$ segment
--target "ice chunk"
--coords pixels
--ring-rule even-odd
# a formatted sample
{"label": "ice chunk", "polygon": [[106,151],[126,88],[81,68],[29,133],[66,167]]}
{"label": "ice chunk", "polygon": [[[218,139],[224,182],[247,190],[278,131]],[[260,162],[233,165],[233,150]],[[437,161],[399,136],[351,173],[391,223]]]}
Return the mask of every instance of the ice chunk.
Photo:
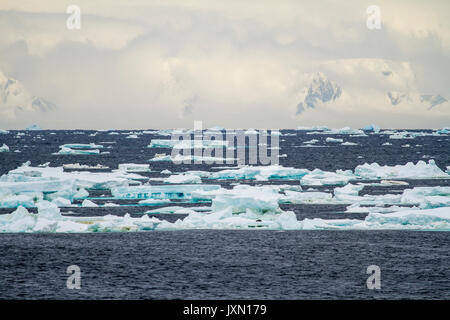
{"label": "ice chunk", "polygon": [[335,172],[329,172],[323,171],[319,169],[315,169],[300,179],[300,185],[312,185],[316,186],[325,185],[343,185],[347,184],[350,180],[355,178],[351,170],[341,171],[343,170],[338,170]]}
{"label": "ice chunk", "polygon": [[81,150],[77,150],[66,147],[62,146],[59,151],[55,153],[52,154],[55,155],[89,155],[100,154],[100,151],[97,149]]}
{"label": "ice chunk", "polygon": [[422,208],[433,208],[446,206],[450,206],[450,187],[441,187],[438,186],[434,187],[416,187],[412,189],[405,189],[402,194],[401,203],[403,204],[418,205]]}
{"label": "ice chunk", "polygon": [[284,191],[285,195],[280,201],[280,203],[302,204],[306,203],[321,204],[333,203],[332,193],[320,192],[313,191],[303,192],[299,192],[288,190]]}
{"label": "ice chunk", "polygon": [[75,169],[73,170],[80,169],[98,170],[103,169],[110,169],[108,168],[110,167],[99,164],[98,164],[94,166],[90,165],[80,165],[79,163],[76,163],[72,164],[64,164],[63,167],[65,169]]}
{"label": "ice chunk", "polygon": [[71,201],[67,199],[60,197],[57,198],[51,201],[54,204],[59,207],[70,207],[71,205]]}
{"label": "ice chunk", "polygon": [[196,175],[190,174],[180,174],[176,175],[172,175],[167,178],[164,179],[165,184],[166,183],[177,184],[182,184],[186,183],[188,184],[197,183],[201,183],[202,181],[200,177]]}
{"label": "ice chunk", "polygon": [[43,130],[40,126],[36,124],[33,124],[25,129],[28,131],[32,131]]}
{"label": "ice chunk", "polygon": [[347,186],[334,188],[334,196],[337,200],[342,201],[356,201],[360,200],[359,193],[364,187],[364,185],[360,185],[348,184],[346,185]]}
{"label": "ice chunk", "polygon": [[178,140],[160,139],[152,139],[150,145],[147,146],[150,148],[172,148],[177,144],[181,142]]}
{"label": "ice chunk", "polygon": [[371,124],[363,128],[362,129],[362,130],[367,131],[373,132],[376,133],[380,132],[380,127],[374,124]]}
{"label": "ice chunk", "polygon": [[354,146],[358,145],[358,143],[350,142],[345,142],[341,143],[341,145],[346,146]]}
{"label": "ice chunk", "polygon": [[9,131],[1,129],[0,130],[0,134],[9,134]]}
{"label": "ice chunk", "polygon": [[428,164],[423,161],[418,161],[416,165],[409,161],[406,165],[386,166],[381,166],[376,163],[360,165],[355,168],[355,175],[360,178],[367,179],[378,179],[401,178],[415,179],[438,178],[450,178],[448,174],[443,171],[436,165],[434,160],[429,160]]}
{"label": "ice chunk", "polygon": [[378,229],[404,229],[427,230],[446,230],[450,231],[450,207],[443,207],[445,208],[440,208],[421,210],[407,210],[385,214],[375,213],[371,213],[365,218],[365,223],[369,228]]}
{"label": "ice chunk", "polygon": [[327,139],[326,137],[326,142],[331,143],[342,143],[343,141],[343,139],[337,138],[328,137]]}
{"label": "ice chunk", "polygon": [[166,169],[165,169],[161,171],[161,174],[172,174],[172,172],[170,170]]}
{"label": "ice chunk", "polygon": [[3,144],[0,148],[0,152],[8,152],[10,151],[9,147],[5,144]]}
{"label": "ice chunk", "polygon": [[357,129],[351,129],[350,127],[346,127],[339,129],[329,129],[325,127],[323,129],[319,131],[309,132],[306,134],[327,134],[331,135],[340,134],[345,135],[343,134],[352,135],[365,135],[364,132],[364,131]]}
{"label": "ice chunk", "polygon": [[83,207],[97,207],[99,206],[90,200],[86,199],[84,200],[83,201],[81,205]]}
{"label": "ice chunk", "polygon": [[233,214],[246,212],[248,210],[259,213],[272,212],[272,213],[281,212],[279,208],[278,201],[282,196],[272,188],[242,186],[238,186],[231,190],[223,190],[217,193],[212,202],[212,211],[220,211],[230,207]]}
{"label": "ice chunk", "polygon": [[162,185],[158,186],[144,186],[126,187],[112,188],[111,192],[114,197],[120,199],[191,199],[193,192],[198,191],[205,191],[216,190],[222,188],[218,185]]}
{"label": "ice chunk", "polygon": [[233,169],[223,170],[216,172],[210,174],[209,179],[254,179],[263,181],[267,180],[276,179],[286,179],[293,180],[301,178],[310,172],[309,170],[305,169],[298,169],[289,167],[285,167],[278,165],[273,165],[269,166],[244,166],[238,169]]}
{"label": "ice chunk", "polygon": [[16,208],[20,206],[27,207],[25,208],[30,208],[35,207],[35,202],[43,199],[43,194],[41,193],[36,193],[28,192],[30,193],[26,193],[15,195],[1,195],[0,193],[0,207],[3,208]]}
{"label": "ice chunk", "polygon": [[141,200],[137,203],[142,206],[155,205],[159,205],[164,204],[171,203],[171,201],[167,199],[148,199],[144,200]]}
{"label": "ice chunk", "polygon": [[150,172],[149,164],[138,164],[130,163],[126,163],[124,164],[119,164],[118,167],[119,170],[127,172]]}
{"label": "ice chunk", "polygon": [[98,145],[94,143],[87,144],[75,143],[73,144],[65,144],[60,146],[60,148],[64,148],[77,149],[98,149],[103,148],[103,145]]}

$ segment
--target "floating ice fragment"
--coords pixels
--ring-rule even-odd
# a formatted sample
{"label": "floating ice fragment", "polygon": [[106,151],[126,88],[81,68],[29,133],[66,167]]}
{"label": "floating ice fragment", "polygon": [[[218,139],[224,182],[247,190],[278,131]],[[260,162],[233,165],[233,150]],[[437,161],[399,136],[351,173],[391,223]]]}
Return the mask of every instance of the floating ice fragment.
{"label": "floating ice fragment", "polygon": [[334,138],[328,137],[327,139],[326,137],[326,142],[333,143],[342,143],[343,141],[343,139],[338,138]]}
{"label": "floating ice fragment", "polygon": [[97,207],[99,206],[90,200],[86,199],[82,202],[81,206],[84,207]]}
{"label": "floating ice fragment", "polygon": [[196,175],[190,174],[180,174],[176,175],[172,175],[167,178],[164,179],[165,184],[166,183],[177,184],[182,184],[186,183],[190,184],[195,183],[201,183],[202,181],[200,177]]}
{"label": "floating ice fragment", "polygon": [[360,165],[355,168],[355,175],[360,178],[367,179],[377,179],[402,178],[415,179],[438,178],[450,178],[450,176],[439,168],[435,163],[435,161],[431,159],[428,164],[423,161],[418,161],[416,165],[409,161],[406,165],[386,166],[381,166],[376,163]]}
{"label": "floating ice fragment", "polygon": [[118,168],[120,171],[131,172],[149,172],[152,170],[149,168],[149,164],[141,164],[127,163],[123,163],[125,164],[120,164],[119,163]]}
{"label": "floating ice fragment", "polygon": [[5,144],[3,144],[0,148],[0,152],[8,152],[10,151],[9,147]]}

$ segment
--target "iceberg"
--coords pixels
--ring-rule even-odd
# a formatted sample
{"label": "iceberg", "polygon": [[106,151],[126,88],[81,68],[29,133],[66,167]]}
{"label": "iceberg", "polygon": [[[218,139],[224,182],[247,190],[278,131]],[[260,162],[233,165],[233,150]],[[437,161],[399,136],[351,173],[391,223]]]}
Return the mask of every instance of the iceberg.
{"label": "iceberg", "polygon": [[327,139],[326,137],[326,142],[331,143],[342,143],[343,141],[343,139],[338,138],[334,138],[328,137]]}
{"label": "iceberg", "polygon": [[90,200],[86,199],[82,202],[81,206],[84,207],[97,207],[99,206]]}
{"label": "iceberg", "polygon": [[9,131],[1,129],[0,130],[0,134],[9,134]]}
{"label": "iceberg", "polygon": [[88,165],[80,165],[79,163],[76,163],[72,164],[64,164],[63,167],[65,169],[70,169],[77,170],[81,169],[86,170],[84,169],[93,170],[110,169],[108,168],[110,167],[99,164],[98,164],[94,166]]}
{"label": "iceberg", "polygon": [[208,191],[220,189],[220,185],[193,185],[188,184],[184,185],[175,185],[173,186],[169,185],[147,186],[137,186],[125,187],[111,188],[111,192],[113,196],[118,199],[192,199],[192,193],[196,191]]}
{"label": "iceberg", "polygon": [[450,187],[416,187],[412,189],[405,189],[402,194],[401,201],[402,204],[415,205],[419,205],[419,207],[424,209],[442,207],[446,206],[450,208]]}
{"label": "iceberg", "polygon": [[279,179],[295,180],[301,178],[310,172],[309,170],[305,169],[300,169],[285,167],[278,165],[273,165],[269,166],[244,166],[238,169],[231,169],[223,170],[216,172],[210,174],[208,178],[211,179],[216,179],[220,180],[231,179],[238,180],[236,179],[257,180],[264,181],[268,180]]}
{"label": "iceberg", "polygon": [[55,153],[52,154],[55,155],[89,155],[100,154],[100,152],[98,149],[80,150],[76,150],[66,147],[62,146],[59,151]]}
{"label": "iceberg", "polygon": [[8,152],[10,151],[9,147],[5,144],[3,144],[0,148],[0,152]]}
{"label": "iceberg", "polygon": [[414,164],[411,161],[404,165],[388,166],[381,166],[376,163],[360,165],[355,168],[355,176],[364,179],[388,179],[393,178],[416,179],[443,178],[450,178],[450,176],[439,168],[435,163],[435,161],[431,159],[426,163],[421,160]]}
{"label": "iceberg", "polygon": [[165,183],[176,184],[197,184],[202,182],[201,178],[199,176],[192,174],[179,174],[177,175],[172,175],[167,178],[163,179]]}
{"label": "iceberg", "polygon": [[362,129],[362,130],[371,132],[375,133],[379,133],[381,129],[380,127],[374,124],[371,124],[363,128]]}
{"label": "iceberg", "polygon": [[65,144],[60,146],[60,148],[64,148],[79,149],[98,149],[103,148],[103,145],[98,145],[94,143],[86,144],[74,143],[76,144]]}
{"label": "iceberg", "polygon": [[365,135],[364,131],[363,131],[359,129],[351,129],[350,127],[346,127],[339,129],[329,129],[325,127],[322,130],[318,131],[311,132],[307,132],[307,134],[318,134],[337,135],[360,135],[364,136]]}
{"label": "iceberg", "polygon": [[127,163],[123,163],[125,164],[120,164],[118,165],[118,169],[119,171],[132,172],[149,172],[152,170],[149,168],[149,164],[141,164]]}
{"label": "iceberg", "polygon": [[62,216],[58,207],[53,203],[46,201],[42,201],[38,203],[38,214],[29,213],[26,208],[21,206],[12,213],[8,214],[0,215],[0,232],[43,232],[47,233],[51,232],[72,233],[101,232],[130,232],[155,230],[157,225],[162,222],[155,218],[149,218],[146,214],[139,218],[131,218],[129,213],[122,217],[118,216],[108,215],[101,217],[72,217]]}
{"label": "iceberg", "polygon": [[43,130],[39,125],[35,124],[32,125],[26,128],[27,131],[36,131]]}
{"label": "iceberg", "polygon": [[343,185],[347,184],[350,180],[355,179],[355,177],[350,169],[345,171],[341,170],[337,170],[336,172],[329,172],[323,171],[319,169],[316,169],[303,176],[300,181],[300,184],[304,186],[311,186],[334,185]]}

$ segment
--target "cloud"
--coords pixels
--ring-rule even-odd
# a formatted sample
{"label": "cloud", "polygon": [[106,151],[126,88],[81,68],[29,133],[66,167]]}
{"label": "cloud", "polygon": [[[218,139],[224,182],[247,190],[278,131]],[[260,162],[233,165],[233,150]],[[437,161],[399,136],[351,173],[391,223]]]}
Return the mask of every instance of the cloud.
{"label": "cloud", "polygon": [[[442,71],[449,57],[446,38],[449,33],[447,2],[379,1],[383,22],[381,30],[371,31],[366,28],[366,4],[357,1],[335,2],[288,1],[284,2],[263,1],[255,2],[229,1],[225,3],[206,1],[78,1],[82,14],[82,30],[67,30],[65,10],[69,2],[39,1],[5,1],[0,4],[0,69],[20,80],[33,93],[55,103],[59,108],[45,114],[35,114],[32,121],[49,128],[112,128],[191,127],[193,119],[203,120],[206,124],[233,127],[280,128],[319,124],[343,126],[347,125],[358,126],[366,125],[367,119],[377,119],[380,126],[409,127],[419,124],[423,127],[449,126],[450,114],[446,102],[427,110],[420,101],[393,108],[388,92],[450,97],[450,74]],[[322,72],[342,88],[343,92],[337,99],[317,101],[314,109],[307,108],[297,116],[299,104],[304,100],[304,89],[309,86],[308,74]],[[0,126],[11,128],[28,125],[31,117],[24,116],[15,120],[0,118]],[[417,17],[421,10],[434,18]]]}

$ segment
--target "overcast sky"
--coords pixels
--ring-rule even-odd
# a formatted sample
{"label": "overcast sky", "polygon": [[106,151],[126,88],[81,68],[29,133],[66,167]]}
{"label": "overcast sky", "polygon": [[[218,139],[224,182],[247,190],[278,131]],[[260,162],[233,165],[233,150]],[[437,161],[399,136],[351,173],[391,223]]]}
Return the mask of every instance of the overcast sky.
{"label": "overcast sky", "polygon": [[[54,108],[44,111],[0,101],[0,129],[21,129],[34,123],[49,129],[91,129],[193,128],[193,120],[202,120],[205,127],[220,126],[232,128],[291,128],[316,125],[361,127],[371,123],[394,128],[433,128],[450,127],[450,105],[448,101],[431,108],[420,100],[421,95],[440,95],[450,101],[450,1],[360,1],[310,1],[242,1],[215,1],[73,0],[1,0],[0,5],[0,77],[17,79],[30,96],[40,97],[54,104]],[[298,114],[297,107],[310,83],[311,75],[319,71],[342,88],[342,94],[337,100],[319,104]],[[68,6],[74,4],[81,8],[81,29],[69,30],[66,25]],[[381,29],[371,30],[367,26],[367,6],[379,5],[381,16]],[[387,92],[394,92],[404,97],[402,104],[392,105]]]}

